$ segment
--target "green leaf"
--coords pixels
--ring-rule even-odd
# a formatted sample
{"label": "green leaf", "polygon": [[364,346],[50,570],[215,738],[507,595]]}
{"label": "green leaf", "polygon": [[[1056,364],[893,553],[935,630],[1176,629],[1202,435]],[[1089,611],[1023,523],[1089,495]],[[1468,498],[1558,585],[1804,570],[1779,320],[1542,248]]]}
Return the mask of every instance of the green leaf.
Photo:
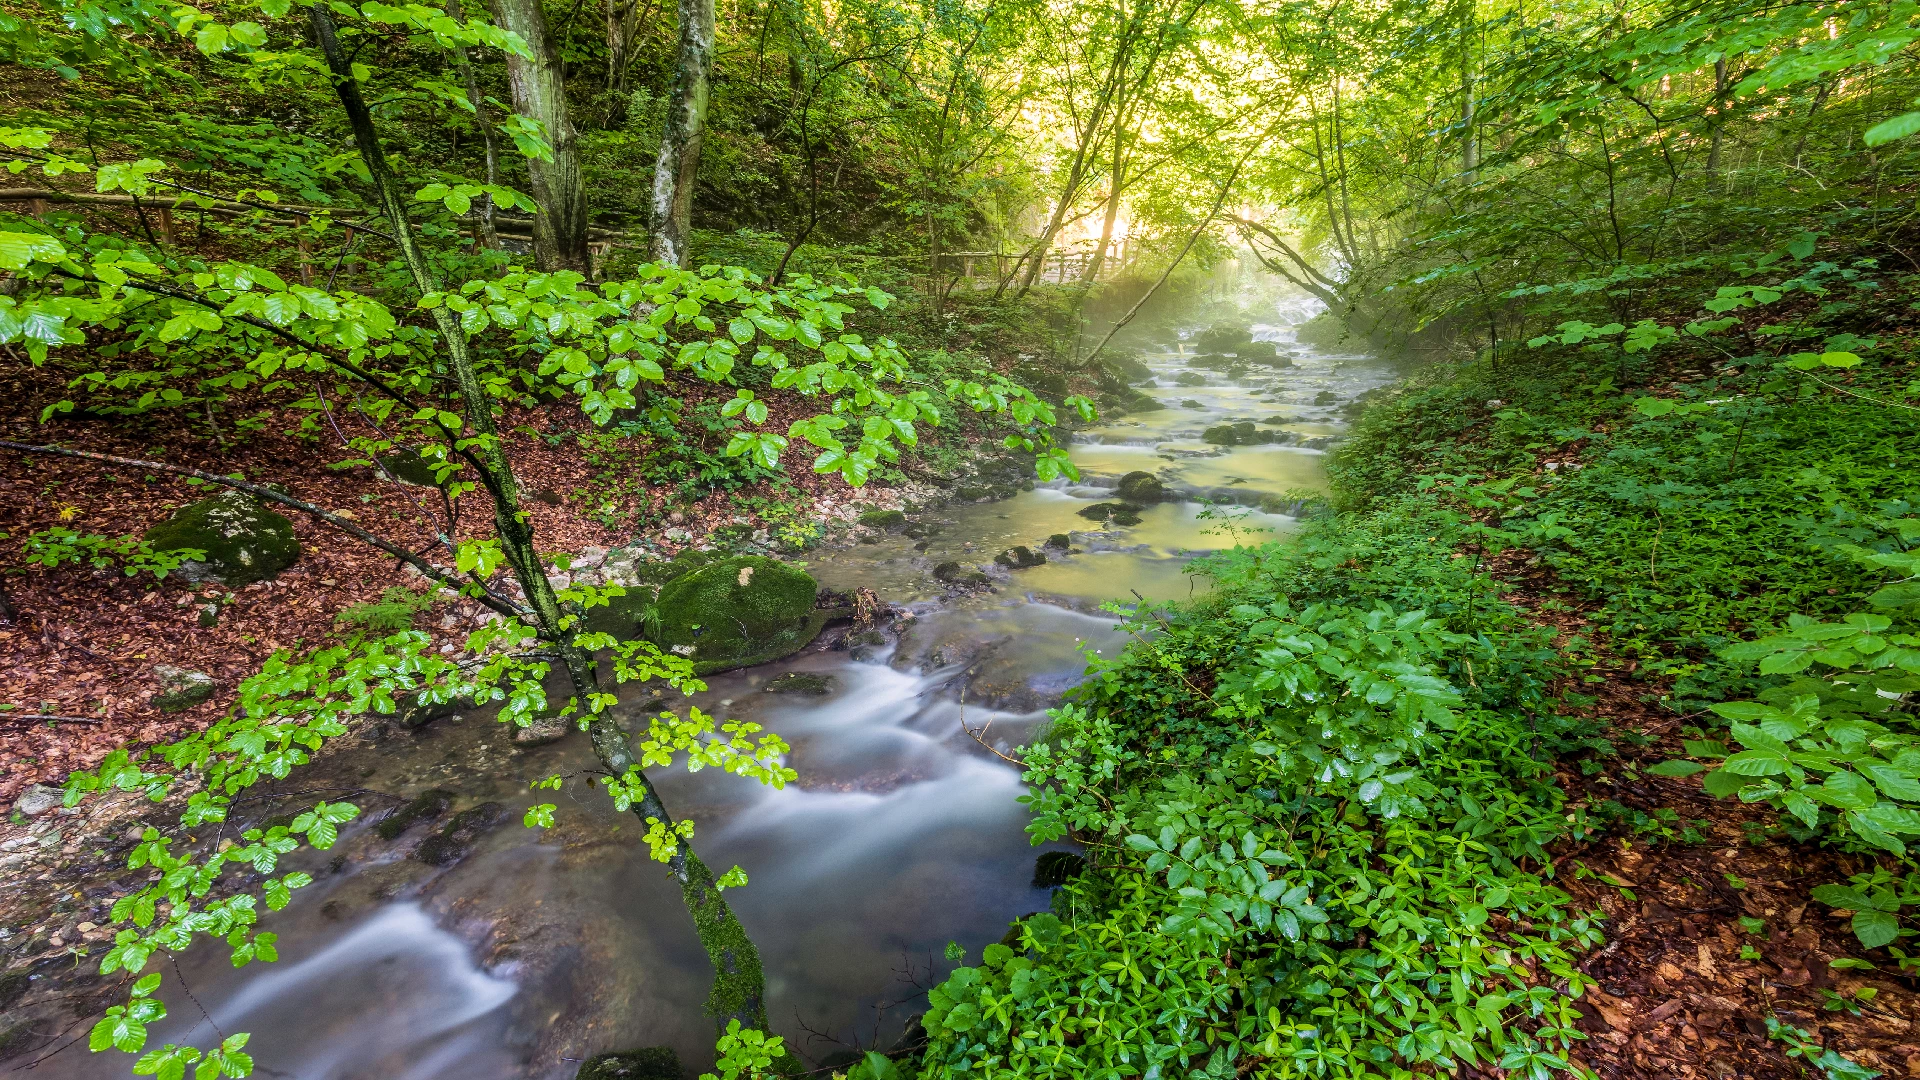
{"label": "green leaf", "polygon": [[1662,762],[1644,770],[1652,774],[1666,777],[1681,778],[1691,776],[1704,771],[1707,767],[1696,762],[1675,759]]}
{"label": "green leaf", "polygon": [[1864,143],[1871,147],[1909,137],[1920,132],[1920,111],[1902,114],[1867,129],[1863,136]]}
{"label": "green leaf", "polygon": [[1852,921],[1852,930],[1865,948],[1876,948],[1889,944],[1899,937],[1900,926],[1897,918],[1892,914],[1878,910],[1864,909],[1856,911]]}

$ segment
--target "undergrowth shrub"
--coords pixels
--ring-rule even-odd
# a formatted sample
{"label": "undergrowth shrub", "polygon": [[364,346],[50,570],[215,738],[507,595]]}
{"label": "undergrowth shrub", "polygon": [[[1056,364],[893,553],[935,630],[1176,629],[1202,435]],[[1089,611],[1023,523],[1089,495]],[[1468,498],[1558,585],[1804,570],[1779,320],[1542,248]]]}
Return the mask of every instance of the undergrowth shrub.
{"label": "undergrowth shrub", "polygon": [[926,1075],[1102,1077],[1174,1075],[1339,1075],[1480,1063],[1542,1078],[1570,1069],[1572,997],[1584,983],[1572,955],[1599,939],[1595,915],[1575,910],[1546,874],[1546,848],[1566,827],[1549,763],[1588,732],[1556,713],[1550,643],[1493,596],[1485,575],[1446,556],[1469,523],[1421,495],[1390,511],[1316,521],[1289,545],[1236,550],[1206,565],[1220,587],[1204,605],[1129,615],[1136,642],[1118,661],[1095,663],[1094,676],[1054,718],[1045,741],[1025,750],[1035,842],[1071,837],[1085,845],[1089,868],[1057,891],[1051,912],[1023,919],[1013,945],[995,945],[933,992]]}

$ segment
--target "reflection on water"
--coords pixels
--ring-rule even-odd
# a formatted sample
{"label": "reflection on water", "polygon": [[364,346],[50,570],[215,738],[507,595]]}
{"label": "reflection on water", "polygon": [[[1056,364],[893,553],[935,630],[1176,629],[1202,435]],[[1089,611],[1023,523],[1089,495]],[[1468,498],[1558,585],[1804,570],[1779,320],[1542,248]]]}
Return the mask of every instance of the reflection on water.
{"label": "reflection on water", "polygon": [[[1185,599],[1205,586],[1186,572],[1193,554],[1284,535],[1294,519],[1258,509],[1293,491],[1323,487],[1319,453],[1294,446],[1217,447],[1201,441],[1207,427],[1248,421],[1304,439],[1339,431],[1338,403],[1386,380],[1386,371],[1363,358],[1321,356],[1294,343],[1290,324],[1314,314],[1304,307],[1255,335],[1278,344],[1295,366],[1233,375],[1198,370],[1205,385],[1177,385],[1193,356],[1184,347],[1146,356],[1156,384],[1142,388],[1167,406],[1078,433],[1070,449],[1083,478],[919,517],[941,530],[922,542],[900,536],[816,556],[809,567],[829,588],[867,587],[910,610],[896,644],[802,655],[780,664],[714,677],[697,702],[713,714],[760,722],[789,740],[798,781],[779,792],[713,770],[660,777],[667,804],[698,823],[697,848],[717,873],[739,864],[752,882],[727,896],[763,952],[774,1027],[814,1057],[837,1048],[807,1033],[890,1042],[955,940],[976,956],[1013,918],[1045,907],[1048,894],[1033,887],[1018,773],[998,753],[1028,742],[1092,656],[1114,656],[1127,642],[1101,603]],[[269,923],[281,936],[281,964],[232,972],[222,951],[202,947],[181,961],[195,998],[169,991],[175,1014],[155,1038],[210,1043],[217,1031],[251,1030],[262,1076],[431,1080],[571,1076],[580,1059],[609,1050],[668,1044],[691,1070],[711,1061],[712,1024],[698,1012],[709,974],[676,887],[647,856],[639,828],[589,785],[594,765],[583,739],[517,751],[495,725],[476,715],[329,755],[300,779],[411,796],[432,786],[458,791],[462,807],[494,799],[504,815],[463,862],[441,871],[401,856],[438,822],[386,843],[360,823],[344,835],[337,862],[311,860],[320,882]],[[1141,469],[1159,475],[1176,499],[1144,508],[1134,526],[1106,526],[1078,512],[1114,496],[1119,477]],[[128,1059],[70,1050],[37,1070],[56,1077],[124,1077]],[[997,580],[990,592],[947,598],[930,570],[948,559],[988,568]],[[1071,551],[1049,550],[1046,564],[1012,572],[991,565],[992,555],[1013,544],[1039,549],[1053,534],[1069,534]],[[557,829],[524,830],[519,815],[536,800],[558,804]],[[819,677],[814,693],[769,693],[769,680],[789,670]],[[1231,521],[1208,516],[1199,496],[1240,505]],[[529,780],[567,776],[561,791],[528,792]]]}

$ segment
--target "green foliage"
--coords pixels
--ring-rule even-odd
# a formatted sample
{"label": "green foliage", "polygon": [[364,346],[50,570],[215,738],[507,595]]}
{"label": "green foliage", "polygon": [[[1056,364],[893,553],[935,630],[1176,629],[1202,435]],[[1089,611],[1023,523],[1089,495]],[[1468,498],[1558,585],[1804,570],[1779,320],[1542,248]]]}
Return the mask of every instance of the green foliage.
{"label": "green foliage", "polygon": [[1220,588],[1201,607],[1131,615],[1137,642],[1119,661],[1100,663],[1074,703],[1055,711],[1046,741],[1024,749],[1035,843],[1071,836],[1087,847],[1088,869],[1059,889],[1050,912],[1021,920],[1017,947],[994,945],[932,992],[928,1075],[1122,1076],[1160,1069],[1230,1075],[1256,1059],[1310,1074],[1477,1062],[1539,1077],[1570,1071],[1565,1051],[1578,1036],[1556,978],[1580,992],[1571,953],[1598,941],[1597,925],[1537,872],[1565,824],[1544,755],[1569,744],[1546,687],[1557,666],[1544,638],[1488,594],[1486,579],[1415,536],[1458,540],[1470,524],[1421,496],[1379,514],[1316,521],[1294,545],[1239,550],[1210,563]]}
{"label": "green foliage", "polygon": [[787,1056],[782,1037],[768,1035],[756,1029],[744,1028],[737,1019],[729,1021],[716,1043],[717,1059],[715,1065],[718,1074],[702,1074],[702,1080],[766,1080],[781,1074],[774,1069],[775,1064]]}
{"label": "green foliage", "polygon": [[379,600],[345,607],[336,617],[336,624],[344,628],[361,630],[379,634],[411,628],[417,615],[431,609],[436,602],[434,592],[422,592],[403,586],[392,586],[383,591]]}
{"label": "green foliage", "polygon": [[52,568],[67,564],[84,562],[99,570],[118,565],[126,576],[132,577],[144,572],[162,581],[183,563],[203,559],[206,552],[193,548],[179,548],[157,551],[144,539],[130,535],[115,538],[97,534],[85,534],[58,526],[30,534],[22,549],[26,564]]}

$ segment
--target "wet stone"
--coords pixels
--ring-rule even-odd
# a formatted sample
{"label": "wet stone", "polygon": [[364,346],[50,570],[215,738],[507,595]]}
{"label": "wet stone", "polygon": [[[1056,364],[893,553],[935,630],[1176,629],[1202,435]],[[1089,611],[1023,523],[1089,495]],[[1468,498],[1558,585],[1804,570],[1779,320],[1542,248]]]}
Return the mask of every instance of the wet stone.
{"label": "wet stone", "polygon": [[781,674],[770,680],[761,688],[763,692],[781,694],[826,695],[833,690],[835,680],[830,676],[807,672],[792,671]]}
{"label": "wet stone", "polygon": [[441,831],[423,841],[413,853],[412,858],[429,865],[442,867],[451,865],[467,855],[476,841],[501,820],[505,813],[504,807],[495,802],[486,802],[456,814]]}
{"label": "wet stone", "polygon": [[1018,545],[1003,550],[995,558],[995,562],[1010,569],[1024,569],[1044,564],[1047,560],[1045,555],[1032,551],[1028,546]]}
{"label": "wet stone", "polygon": [[883,509],[866,511],[860,514],[857,520],[858,524],[872,528],[893,529],[905,526],[908,522],[905,513],[899,510]]}
{"label": "wet stone", "polygon": [[950,560],[939,564],[933,568],[932,574],[935,579],[947,584],[962,587],[980,587],[990,584],[990,579],[984,574],[959,562]]}
{"label": "wet stone", "polygon": [[1102,502],[1090,505],[1077,511],[1078,515],[1095,521],[1102,521],[1124,526],[1137,525],[1143,520],[1140,516],[1141,505],[1121,502]]}
{"label": "wet stone", "polygon": [[1128,503],[1145,504],[1163,501],[1168,494],[1163,482],[1153,473],[1145,471],[1135,471],[1126,474],[1120,479],[1116,491],[1120,498]]}
{"label": "wet stone", "polygon": [[451,806],[455,797],[453,792],[443,789],[429,789],[383,816],[374,826],[375,833],[383,839],[390,840],[396,839],[414,824],[435,818],[446,812]]}

